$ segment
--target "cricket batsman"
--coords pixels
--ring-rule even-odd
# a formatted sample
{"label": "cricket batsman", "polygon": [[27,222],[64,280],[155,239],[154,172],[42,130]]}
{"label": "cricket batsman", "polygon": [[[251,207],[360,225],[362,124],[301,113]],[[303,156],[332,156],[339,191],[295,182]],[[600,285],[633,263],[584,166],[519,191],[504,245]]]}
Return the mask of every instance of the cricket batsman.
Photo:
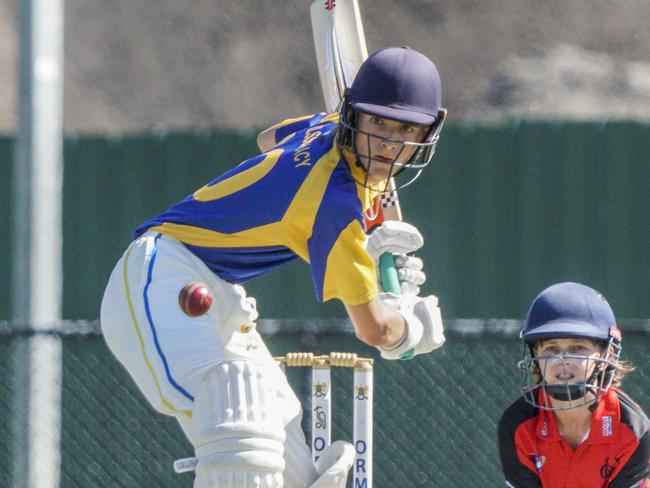
{"label": "cricket batsman", "polygon": [[[111,274],[101,305],[101,325],[106,342],[156,411],[176,418],[193,446],[197,460],[194,487],[248,487],[253,488],[344,487],[349,465],[336,466],[338,455],[330,455],[333,464],[316,471],[301,426],[301,405],[256,330],[257,311],[254,299],[246,295],[243,284],[298,258],[309,265],[317,301],[341,300],[360,340],[379,349],[383,358],[394,361],[407,352],[428,353],[444,344],[443,326],[436,296],[419,297],[419,288],[425,280],[421,259],[406,255],[424,244],[418,229],[404,222],[385,222],[367,237],[364,227],[364,212],[391,178],[406,183],[417,177],[432,159],[446,113],[441,106],[441,82],[435,65],[425,56],[409,48],[389,48],[374,53],[362,65],[342,103],[339,113],[310,115],[283,121],[260,133],[257,139],[261,154],[248,159],[137,228],[133,239]],[[182,289],[191,282],[205,283],[214,300],[205,314],[191,317],[180,309],[178,298]],[[376,265],[381,254],[387,252],[398,254],[397,263],[403,294],[382,293]]]}

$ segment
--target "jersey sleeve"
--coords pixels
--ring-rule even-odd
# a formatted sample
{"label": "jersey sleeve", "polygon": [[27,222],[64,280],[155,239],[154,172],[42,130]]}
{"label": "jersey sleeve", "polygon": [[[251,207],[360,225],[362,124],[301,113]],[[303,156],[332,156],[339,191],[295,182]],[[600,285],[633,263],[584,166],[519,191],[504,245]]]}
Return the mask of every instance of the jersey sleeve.
{"label": "jersey sleeve", "polygon": [[510,416],[507,410],[499,421],[498,428],[498,443],[501,468],[505,478],[505,486],[513,488],[542,488],[541,482],[536,473],[532,471],[529,467],[522,463],[518,455],[515,439],[515,435],[517,424]]}
{"label": "jersey sleeve", "polygon": [[324,113],[319,113],[288,119],[287,119],[275,125],[275,143],[278,144],[285,140],[294,134],[300,131],[317,125],[328,115]]}
{"label": "jersey sleeve", "polygon": [[[378,294],[377,278],[374,262],[365,249],[365,235],[361,219],[361,214],[357,215],[351,206],[326,204],[321,206],[314,227],[314,231],[308,242],[308,247],[312,276],[318,301],[325,301],[335,298],[350,306],[371,302]],[[332,196],[325,194],[324,202],[335,200]]]}
{"label": "jersey sleeve", "polygon": [[650,431],[646,431],[646,433],[639,439],[639,443],[635,451],[626,464],[616,477],[612,480],[608,486],[610,488],[650,488]]}
{"label": "jersey sleeve", "polygon": [[346,227],[332,247],[327,258],[325,273],[323,281],[323,301],[336,298],[349,305],[368,303],[378,295],[378,287],[374,262],[365,249],[365,236],[361,223],[355,220]]}

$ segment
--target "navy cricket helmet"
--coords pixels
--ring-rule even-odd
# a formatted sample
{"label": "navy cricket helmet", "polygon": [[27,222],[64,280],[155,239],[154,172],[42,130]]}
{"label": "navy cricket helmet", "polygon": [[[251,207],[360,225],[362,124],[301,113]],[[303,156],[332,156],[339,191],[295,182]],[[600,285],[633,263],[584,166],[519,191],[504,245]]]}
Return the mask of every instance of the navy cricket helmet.
{"label": "navy cricket helmet", "polygon": [[521,332],[521,338],[528,343],[539,339],[562,338],[588,338],[605,341],[609,340],[612,329],[616,327],[616,321],[612,309],[603,295],[590,287],[578,283],[566,282],[553,285],[542,291],[534,300],[528,312],[524,327]]}
{"label": "navy cricket helmet", "polygon": [[[589,287],[578,283],[566,282],[552,285],[541,292],[534,300],[529,309],[525,323],[520,335],[525,344],[523,358],[519,364],[522,375],[522,383],[521,388],[525,399],[534,406],[547,410],[568,409],[593,402],[607,391],[611,385],[621,352],[621,338],[612,309],[603,294]],[[600,345],[602,352],[597,357],[576,355],[563,353],[555,355],[536,356],[535,347],[540,341],[566,338],[591,339]],[[581,362],[587,365],[584,369],[584,377],[568,379],[572,374],[561,375],[567,379],[559,381],[549,378],[547,372],[550,364],[559,362],[563,365],[572,362]],[[558,407],[552,405],[551,398],[564,402]],[[566,372],[570,366],[564,366]]]}
{"label": "navy cricket helmet", "polygon": [[404,122],[423,125],[432,125],[439,116],[442,102],[441,80],[437,69],[433,62],[422,54],[407,47],[381,49],[371,55],[361,66],[352,84],[347,93],[350,105],[361,112]]}
{"label": "navy cricket helmet", "polygon": [[[361,135],[368,138],[368,147],[371,137],[378,137],[358,129],[356,121],[358,114],[362,113],[406,123],[429,127],[424,141],[419,142],[393,141],[382,137],[382,139],[401,144],[400,154],[409,147],[414,149],[413,155],[404,163],[397,163],[398,155],[392,162],[389,178],[405,170],[409,170],[409,175],[404,182],[397,183],[396,188],[402,188],[415,180],[430,161],[433,156],[447,112],[442,106],[442,93],[440,76],[434,63],[424,55],[407,47],[392,47],[377,51],[367,58],[361,66],[350,88],[346,90],[340,112],[339,145],[353,152],[357,157],[357,164],[360,165],[359,158],[363,157],[369,164],[381,164],[370,154],[359,154],[355,142],[355,135]],[[361,183],[367,187],[367,179]],[[370,166],[366,167],[366,176]]]}

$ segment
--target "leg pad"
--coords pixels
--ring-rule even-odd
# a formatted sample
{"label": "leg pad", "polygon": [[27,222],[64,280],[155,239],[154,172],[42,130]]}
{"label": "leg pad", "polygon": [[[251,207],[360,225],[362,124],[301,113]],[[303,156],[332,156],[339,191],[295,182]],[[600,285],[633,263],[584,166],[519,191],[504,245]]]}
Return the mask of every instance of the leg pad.
{"label": "leg pad", "polygon": [[284,456],[285,433],[275,386],[262,366],[246,360],[236,360],[221,363],[211,370],[203,380],[195,397],[193,412],[193,429],[190,436],[198,462],[196,469],[195,488],[229,487],[246,488],[279,488],[283,487],[282,474],[285,467]]}

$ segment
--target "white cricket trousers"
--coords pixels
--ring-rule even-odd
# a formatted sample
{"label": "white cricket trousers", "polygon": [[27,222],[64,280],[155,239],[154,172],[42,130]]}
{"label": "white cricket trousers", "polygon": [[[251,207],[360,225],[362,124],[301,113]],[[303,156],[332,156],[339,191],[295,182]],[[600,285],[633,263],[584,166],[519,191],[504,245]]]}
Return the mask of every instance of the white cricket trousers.
{"label": "white cricket trousers", "polygon": [[[317,477],[300,423],[302,415],[301,405],[255,328],[257,313],[254,300],[246,297],[243,287],[224,282],[183,245],[176,240],[155,232],[147,232],[131,243],[111,274],[101,305],[101,326],[106,343],[134,380],[151,405],[159,412],[175,417],[191,442],[193,399],[199,385],[207,372],[223,361],[246,359],[262,366],[277,389],[286,435],[284,455],[286,464],[284,479],[286,488],[309,486]],[[213,305],[206,315],[193,318],[186,316],[178,306],[178,293],[186,285],[194,280],[207,284],[213,295]]]}

